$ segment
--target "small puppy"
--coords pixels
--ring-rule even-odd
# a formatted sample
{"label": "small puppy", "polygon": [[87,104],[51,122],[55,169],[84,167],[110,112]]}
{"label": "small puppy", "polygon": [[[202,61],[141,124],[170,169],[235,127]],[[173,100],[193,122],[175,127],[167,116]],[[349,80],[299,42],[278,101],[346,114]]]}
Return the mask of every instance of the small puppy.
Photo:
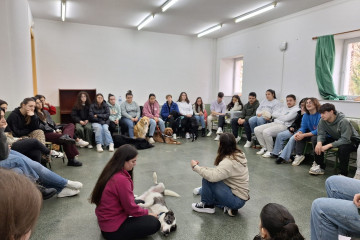
{"label": "small puppy", "polygon": [[145,139],[149,128],[150,120],[148,117],[142,117],[134,127],[134,134],[135,138],[143,138]]}
{"label": "small puppy", "polygon": [[154,182],[156,185],[151,187],[145,192],[140,196],[135,199],[144,201],[144,203],[139,203],[138,205],[144,208],[147,208],[151,213],[155,213],[158,217],[161,224],[161,228],[160,230],[163,235],[168,236],[169,233],[175,231],[177,227],[176,223],[176,219],[172,210],[169,210],[166,205],[164,196],[166,195],[168,196],[181,197],[177,193],[170,190],[165,189],[164,183],[157,183],[157,176],[155,171],[153,174]]}
{"label": "small puppy", "polygon": [[172,138],[173,132],[172,128],[165,128],[164,133],[163,135],[158,129],[155,133],[153,139],[154,137],[155,142],[159,142],[164,143],[164,142],[168,144],[176,144],[178,145],[182,143],[175,140]]}

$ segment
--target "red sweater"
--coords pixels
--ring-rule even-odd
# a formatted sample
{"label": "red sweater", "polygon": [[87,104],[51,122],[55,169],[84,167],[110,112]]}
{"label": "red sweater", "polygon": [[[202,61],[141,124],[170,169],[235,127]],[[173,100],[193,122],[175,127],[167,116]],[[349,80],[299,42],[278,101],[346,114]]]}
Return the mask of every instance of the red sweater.
{"label": "red sweater", "polygon": [[137,217],[145,215],[148,215],[148,210],[142,208],[135,204],[134,200],[133,187],[133,183],[129,174],[127,171],[124,170],[117,173],[108,181],[102,194],[101,200],[99,205],[95,208],[95,213],[98,219],[98,223],[101,230],[105,232],[113,232],[117,231],[123,222],[130,216]]}

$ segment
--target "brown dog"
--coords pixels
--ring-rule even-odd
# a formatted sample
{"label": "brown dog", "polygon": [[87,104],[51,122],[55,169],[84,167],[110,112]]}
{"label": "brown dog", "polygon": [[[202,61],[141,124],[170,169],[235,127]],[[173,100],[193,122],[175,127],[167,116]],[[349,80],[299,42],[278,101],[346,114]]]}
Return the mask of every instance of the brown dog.
{"label": "brown dog", "polygon": [[182,143],[175,140],[172,138],[173,132],[174,131],[170,128],[165,128],[164,133],[163,135],[158,129],[157,129],[153,137],[155,141],[155,142],[159,142],[164,143],[164,141],[168,144],[180,144]]}
{"label": "brown dog", "polygon": [[142,117],[134,127],[134,134],[135,138],[143,138],[145,139],[149,128],[150,120],[148,117]]}

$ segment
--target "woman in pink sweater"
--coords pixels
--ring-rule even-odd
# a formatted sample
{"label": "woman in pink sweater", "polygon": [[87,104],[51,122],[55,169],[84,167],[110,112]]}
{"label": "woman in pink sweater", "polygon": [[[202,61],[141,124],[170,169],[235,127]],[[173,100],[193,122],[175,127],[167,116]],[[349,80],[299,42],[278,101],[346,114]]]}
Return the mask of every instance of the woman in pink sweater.
{"label": "woman in pink sweater", "polygon": [[159,125],[161,133],[162,132],[163,133],[165,129],[165,124],[163,120],[159,117],[160,115],[160,107],[156,99],[156,98],[155,94],[151,93],[147,102],[144,104],[143,109],[143,116],[147,116],[150,120],[149,133],[149,143],[153,144],[155,142],[153,138],[154,133],[155,131],[156,125]]}
{"label": "woman in pink sweater", "polygon": [[91,203],[97,204],[95,212],[102,234],[105,239],[110,240],[142,238],[155,233],[160,229],[160,223],[155,215],[140,207],[135,203],[134,199],[132,175],[132,171],[136,163],[138,152],[133,146],[127,144],[118,148],[102,172],[95,186],[90,198]]}

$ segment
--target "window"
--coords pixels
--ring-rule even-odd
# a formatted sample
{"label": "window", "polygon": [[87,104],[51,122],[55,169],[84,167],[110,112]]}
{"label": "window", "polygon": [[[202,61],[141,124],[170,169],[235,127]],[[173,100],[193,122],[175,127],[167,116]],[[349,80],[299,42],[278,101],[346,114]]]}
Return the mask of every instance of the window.
{"label": "window", "polygon": [[360,96],[360,37],[356,38],[348,39],[344,41],[343,53],[342,78],[340,95],[353,96]]}
{"label": "window", "polygon": [[237,58],[235,59],[234,60],[234,68],[233,85],[233,94],[236,94],[234,93],[241,95],[242,91],[243,70],[243,58]]}
{"label": "window", "polygon": [[220,91],[224,92],[225,96],[231,96],[235,94],[237,94],[241,95],[242,91],[243,69],[243,58],[238,56],[237,57],[229,58],[225,58],[220,61],[220,65],[219,86],[219,91]]}

